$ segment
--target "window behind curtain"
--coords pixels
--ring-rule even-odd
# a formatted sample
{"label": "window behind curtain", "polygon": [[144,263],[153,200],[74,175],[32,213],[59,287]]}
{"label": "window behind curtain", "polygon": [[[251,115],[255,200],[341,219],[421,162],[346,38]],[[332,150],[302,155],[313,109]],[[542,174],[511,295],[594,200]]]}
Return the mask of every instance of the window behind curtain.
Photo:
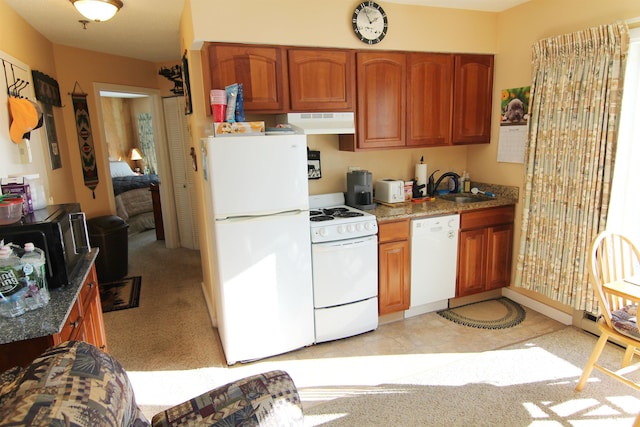
{"label": "window behind curtain", "polygon": [[624,233],[640,246],[640,28],[630,29],[630,42],[625,75],[618,142],[612,185],[611,199],[607,223],[607,229]]}

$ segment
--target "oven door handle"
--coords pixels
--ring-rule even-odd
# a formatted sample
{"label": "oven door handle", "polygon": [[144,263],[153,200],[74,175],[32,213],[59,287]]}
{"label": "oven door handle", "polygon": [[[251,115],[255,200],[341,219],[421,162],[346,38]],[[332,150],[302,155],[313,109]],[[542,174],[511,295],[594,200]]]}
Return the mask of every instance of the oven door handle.
{"label": "oven door handle", "polygon": [[365,237],[345,240],[333,241],[329,242],[315,243],[312,245],[316,250],[329,251],[334,250],[340,248],[348,249],[371,245],[377,245],[377,236],[374,235]]}

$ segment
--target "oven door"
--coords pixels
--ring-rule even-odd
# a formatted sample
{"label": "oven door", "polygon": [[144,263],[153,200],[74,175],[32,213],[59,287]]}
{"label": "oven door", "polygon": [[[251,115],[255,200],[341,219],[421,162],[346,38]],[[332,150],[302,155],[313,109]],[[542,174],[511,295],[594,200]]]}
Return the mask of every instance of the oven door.
{"label": "oven door", "polygon": [[359,238],[322,243],[313,243],[312,248],[314,303],[314,308],[325,308],[364,300],[378,296],[378,270],[377,235]]}

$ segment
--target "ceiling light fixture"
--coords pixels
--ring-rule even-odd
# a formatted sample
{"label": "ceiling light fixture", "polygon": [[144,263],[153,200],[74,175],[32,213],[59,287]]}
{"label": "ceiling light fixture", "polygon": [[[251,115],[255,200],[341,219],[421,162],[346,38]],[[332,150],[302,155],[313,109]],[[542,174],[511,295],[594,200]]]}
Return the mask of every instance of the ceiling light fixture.
{"label": "ceiling light fixture", "polygon": [[123,6],[122,0],[69,0],[79,12],[88,19],[97,22],[106,21],[112,18]]}

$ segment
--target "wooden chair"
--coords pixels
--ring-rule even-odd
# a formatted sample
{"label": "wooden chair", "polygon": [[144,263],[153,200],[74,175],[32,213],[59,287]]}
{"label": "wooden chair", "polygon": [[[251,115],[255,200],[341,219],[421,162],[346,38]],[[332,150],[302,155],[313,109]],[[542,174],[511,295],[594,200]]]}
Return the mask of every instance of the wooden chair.
{"label": "wooden chair", "polygon": [[[640,369],[640,363],[631,364],[634,354],[640,354],[640,334],[634,312],[640,302],[627,293],[617,292],[602,285],[613,283],[640,274],[640,251],[635,246],[630,239],[622,235],[604,231],[599,234],[592,243],[589,255],[589,278],[597,296],[601,314],[597,324],[601,334],[590,356],[576,387],[577,392],[582,390],[594,368],[640,391],[640,384],[626,377],[631,372]],[[626,347],[621,369],[613,371],[597,363],[600,356],[607,342],[611,338]],[[640,425],[640,413],[634,425]]]}

